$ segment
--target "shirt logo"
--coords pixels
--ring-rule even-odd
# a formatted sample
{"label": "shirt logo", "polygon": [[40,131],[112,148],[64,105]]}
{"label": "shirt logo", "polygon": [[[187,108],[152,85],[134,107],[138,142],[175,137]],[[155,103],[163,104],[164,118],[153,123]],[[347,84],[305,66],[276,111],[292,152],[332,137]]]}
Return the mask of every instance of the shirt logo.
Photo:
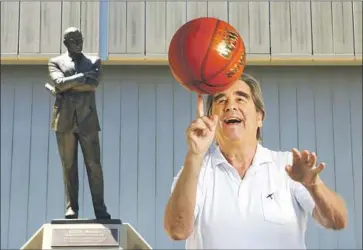
{"label": "shirt logo", "polygon": [[272,194],[268,194],[266,197],[266,198],[270,198],[272,201],[274,193],[270,193]]}

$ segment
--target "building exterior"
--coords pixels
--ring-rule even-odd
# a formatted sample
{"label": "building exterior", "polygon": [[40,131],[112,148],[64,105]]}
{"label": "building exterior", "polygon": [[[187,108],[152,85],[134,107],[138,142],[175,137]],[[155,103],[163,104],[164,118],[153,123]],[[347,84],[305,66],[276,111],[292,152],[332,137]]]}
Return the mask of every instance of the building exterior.
{"label": "building exterior", "polygon": [[[182,165],[186,148],[184,131],[195,116],[195,94],[188,92],[173,79],[167,65],[168,44],[176,29],[188,20],[200,16],[214,16],[228,21],[239,30],[245,41],[248,55],[246,71],[261,81],[267,113],[263,129],[263,145],[276,150],[289,150],[293,147],[317,152],[319,159],[328,164],[321,176],[325,182],[345,198],[349,212],[349,223],[345,230],[337,232],[321,229],[310,220],[307,235],[307,246],[311,249],[362,249],[362,1],[305,2],[231,2],[122,2],[49,2],[3,2],[1,4],[1,192],[1,249],[17,249],[46,222],[64,216],[64,196],[61,167],[54,134],[50,129],[50,116],[54,98],[43,87],[48,79],[46,63],[49,57],[65,52],[61,37],[63,29],[70,26],[81,27],[85,37],[85,52],[100,55],[104,60],[102,83],[97,93],[97,105],[101,126],[101,145],[105,184],[106,202],[112,216],[132,224],[155,249],[184,248],[184,242],[172,242],[163,231],[163,214],[173,178]],[[80,217],[93,218],[93,209],[81,151],[79,150],[80,198]]]}

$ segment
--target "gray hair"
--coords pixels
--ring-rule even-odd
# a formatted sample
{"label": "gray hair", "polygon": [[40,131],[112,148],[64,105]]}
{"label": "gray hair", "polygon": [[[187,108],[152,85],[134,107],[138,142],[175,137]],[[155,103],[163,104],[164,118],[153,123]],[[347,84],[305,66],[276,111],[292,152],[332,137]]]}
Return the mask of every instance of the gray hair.
{"label": "gray hair", "polygon": [[[240,79],[248,85],[251,91],[252,97],[252,99],[255,105],[257,111],[261,112],[263,117],[261,118],[264,119],[265,113],[265,106],[264,104],[262,92],[260,84],[256,79],[249,75],[245,73],[243,73]],[[206,103],[207,112],[208,116],[212,114],[212,107],[214,95],[208,95]],[[262,138],[260,128],[258,128],[257,131],[256,137],[258,140],[262,140]]]}

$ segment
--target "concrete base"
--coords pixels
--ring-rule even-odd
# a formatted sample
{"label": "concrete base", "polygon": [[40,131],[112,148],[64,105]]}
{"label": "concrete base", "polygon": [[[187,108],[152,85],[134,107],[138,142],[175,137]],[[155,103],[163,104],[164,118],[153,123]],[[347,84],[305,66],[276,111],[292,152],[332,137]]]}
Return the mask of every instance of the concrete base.
{"label": "concrete base", "polygon": [[64,250],[75,249],[80,250],[91,249],[108,250],[131,249],[152,249],[150,245],[143,239],[129,223],[122,224],[120,220],[110,219],[112,220],[92,220],[84,219],[66,220],[62,219],[60,220],[54,220],[50,223],[45,224],[20,248],[25,250],[36,249],[51,249]]}

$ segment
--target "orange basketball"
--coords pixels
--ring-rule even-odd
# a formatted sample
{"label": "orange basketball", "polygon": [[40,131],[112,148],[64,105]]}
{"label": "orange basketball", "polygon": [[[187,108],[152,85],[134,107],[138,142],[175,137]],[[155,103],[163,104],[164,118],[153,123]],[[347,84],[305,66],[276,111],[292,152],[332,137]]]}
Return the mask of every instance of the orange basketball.
{"label": "orange basketball", "polygon": [[173,36],[169,46],[168,57],[171,72],[175,79],[187,89],[202,94],[214,94],[225,90],[235,81],[240,77],[244,70],[246,61],[245,50],[245,46],[243,40],[234,27],[223,21],[216,18],[208,17],[202,17],[190,21],[181,26]]}

